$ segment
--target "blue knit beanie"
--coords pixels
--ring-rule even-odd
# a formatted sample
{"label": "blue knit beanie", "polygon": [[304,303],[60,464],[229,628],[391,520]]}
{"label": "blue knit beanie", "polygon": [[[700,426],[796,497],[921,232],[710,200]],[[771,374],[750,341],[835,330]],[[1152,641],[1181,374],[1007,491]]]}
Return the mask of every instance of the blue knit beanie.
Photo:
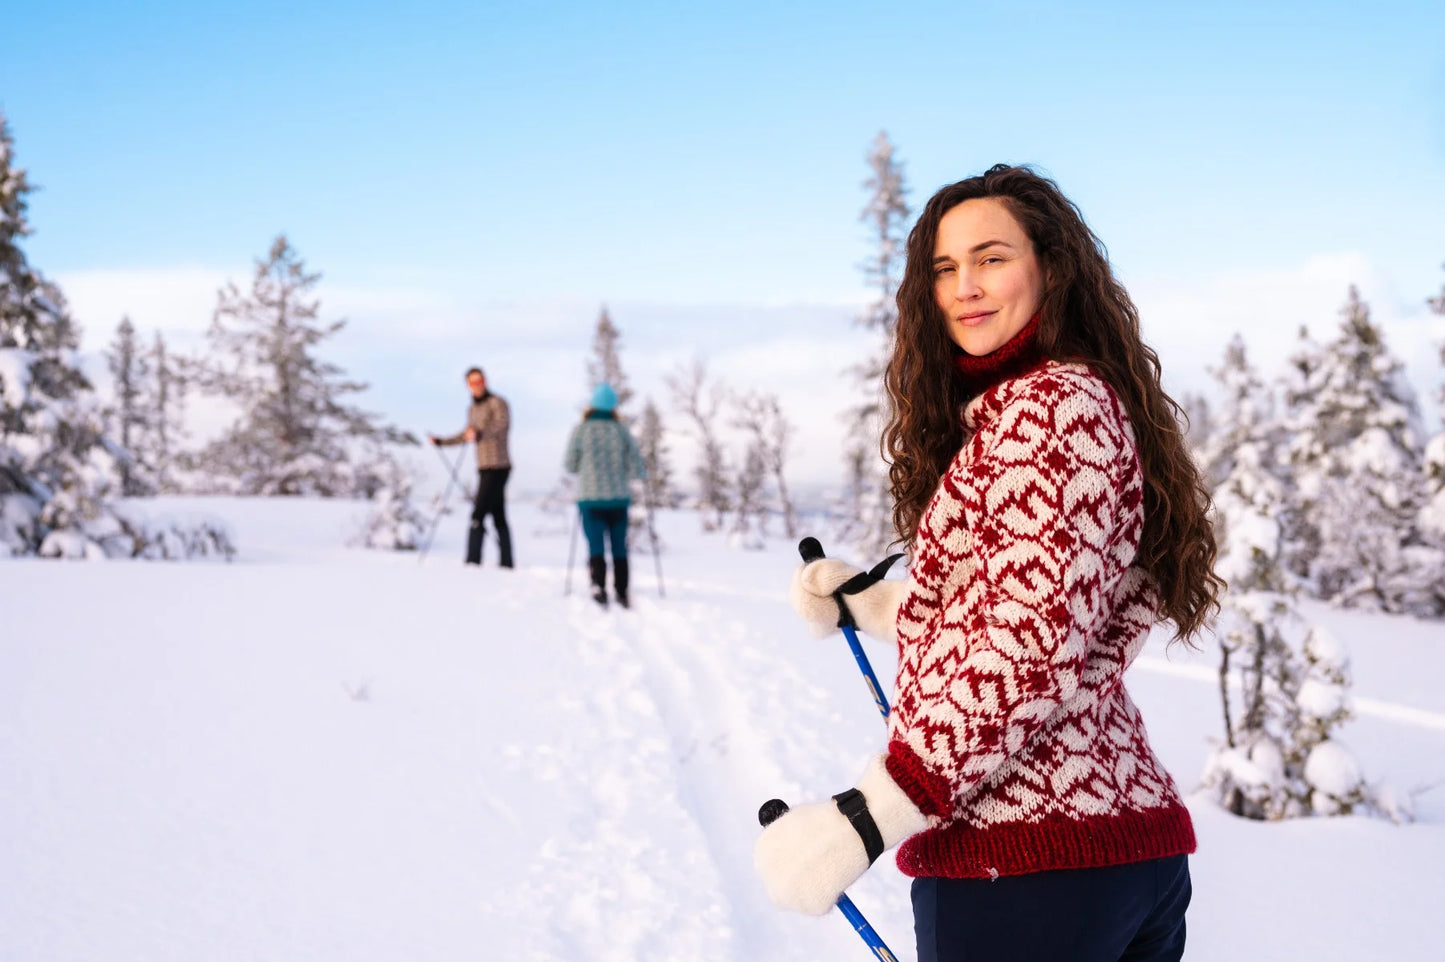
{"label": "blue knit beanie", "polygon": [[596,387],[591,400],[591,408],[600,411],[614,411],[617,405],[617,397],[615,392],[609,384],[603,382]]}

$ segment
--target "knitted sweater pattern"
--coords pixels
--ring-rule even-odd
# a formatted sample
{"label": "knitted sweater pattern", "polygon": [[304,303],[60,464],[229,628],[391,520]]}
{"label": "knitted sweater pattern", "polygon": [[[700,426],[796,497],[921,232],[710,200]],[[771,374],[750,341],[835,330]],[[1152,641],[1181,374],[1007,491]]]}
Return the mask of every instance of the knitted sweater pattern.
{"label": "knitted sweater pattern", "polygon": [[[508,403],[499,396],[488,392],[479,399],[474,399],[467,409],[467,424],[475,433],[476,462],[478,469],[485,470],[511,467],[508,445],[508,436],[510,425],[510,412]],[[441,445],[455,445],[465,443],[465,430],[439,440]]]}
{"label": "knitted sweater pattern", "polygon": [[930,820],[930,828],[904,842],[897,855],[901,871],[912,876],[975,878],[1120,864],[1194,851],[1193,827],[1177,788],[1149,745],[1141,716],[1124,688],[1123,677],[1157,619],[1157,595],[1147,575],[1133,564],[1143,528],[1143,477],[1127,413],[1109,385],[1082,365],[1051,362],[995,385],[970,401],[964,411],[965,440],[920,521],[911,576],[896,622],[900,648],[895,710],[890,721],[888,772]]}
{"label": "knitted sweater pattern", "polygon": [[577,501],[618,501],[630,499],[629,479],[643,479],[646,473],[646,466],[638,447],[626,426],[612,417],[587,418],[574,429],[569,439],[564,462],[565,470],[578,475]]}

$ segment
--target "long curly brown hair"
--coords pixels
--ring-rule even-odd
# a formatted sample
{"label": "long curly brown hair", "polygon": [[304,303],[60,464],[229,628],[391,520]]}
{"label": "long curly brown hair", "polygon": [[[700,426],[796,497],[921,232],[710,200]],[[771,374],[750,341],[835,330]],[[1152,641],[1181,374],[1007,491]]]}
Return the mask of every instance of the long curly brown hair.
{"label": "long curly brown hair", "polygon": [[953,362],[956,350],[935,297],[933,261],[939,221],[951,209],[970,199],[998,198],[1030,237],[1045,278],[1037,341],[1041,354],[1056,361],[1085,363],[1112,386],[1127,409],[1135,434],[1144,477],[1144,528],[1135,563],[1152,577],[1160,595],[1160,618],[1173,621],[1179,637],[1188,640],[1213,617],[1224,582],[1213,571],[1217,548],[1208,516],[1210,496],[1182,438],[1182,409],[1162,390],[1158,355],[1142,341],[1137,309],[1111,270],[1104,246],[1054,182],[1025,166],[995,165],[985,173],[941,188],[928,202],[908,238],[905,273],[897,294],[898,319],[893,352],[884,374],[892,415],[883,435],[894,501],[893,521],[902,541],[912,548],[919,521],[948,466],[965,441],[960,411],[970,398]]}

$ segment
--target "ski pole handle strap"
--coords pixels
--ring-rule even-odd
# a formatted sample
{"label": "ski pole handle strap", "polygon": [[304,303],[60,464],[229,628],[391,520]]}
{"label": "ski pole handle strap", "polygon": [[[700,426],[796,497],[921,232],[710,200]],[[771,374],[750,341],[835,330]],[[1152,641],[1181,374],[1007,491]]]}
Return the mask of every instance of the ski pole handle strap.
{"label": "ski pole handle strap", "polygon": [[882,580],[891,566],[898,560],[903,557],[902,553],[896,553],[889,556],[866,572],[861,572],[846,582],[837,589],[837,595],[851,595],[858,594]]}
{"label": "ski pole handle strap", "polygon": [[[868,571],[859,573],[840,586],[832,595],[838,605],[840,614],[837,628],[856,628],[857,624],[847,606],[843,596],[858,594],[884,578],[888,570],[903,554],[897,553],[888,557]],[[805,564],[824,558],[825,554],[820,542],[812,536],[802,539],[798,545],[801,558]]]}
{"label": "ski pole handle strap", "polygon": [[840,811],[848,820],[863,842],[869,865],[872,865],[885,849],[883,839],[876,823],[868,809],[865,796],[858,789],[854,788],[832,797]]}

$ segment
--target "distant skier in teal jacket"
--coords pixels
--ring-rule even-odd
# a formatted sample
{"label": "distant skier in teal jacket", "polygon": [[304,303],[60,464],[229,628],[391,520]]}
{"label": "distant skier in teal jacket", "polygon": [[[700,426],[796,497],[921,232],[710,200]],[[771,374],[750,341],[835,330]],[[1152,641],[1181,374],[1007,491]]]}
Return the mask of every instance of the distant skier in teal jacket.
{"label": "distant skier in teal jacket", "polygon": [[646,467],[636,441],[616,416],[617,397],[612,387],[604,382],[597,387],[582,422],[573,431],[569,439],[565,460],[565,469],[578,475],[578,504],[581,522],[588,543],[592,598],[605,608],[608,604],[604,538],[610,542],[613,565],[613,583],[617,603],[628,608],[629,564],[627,554],[628,513],[630,501],[629,479],[645,479]]}

